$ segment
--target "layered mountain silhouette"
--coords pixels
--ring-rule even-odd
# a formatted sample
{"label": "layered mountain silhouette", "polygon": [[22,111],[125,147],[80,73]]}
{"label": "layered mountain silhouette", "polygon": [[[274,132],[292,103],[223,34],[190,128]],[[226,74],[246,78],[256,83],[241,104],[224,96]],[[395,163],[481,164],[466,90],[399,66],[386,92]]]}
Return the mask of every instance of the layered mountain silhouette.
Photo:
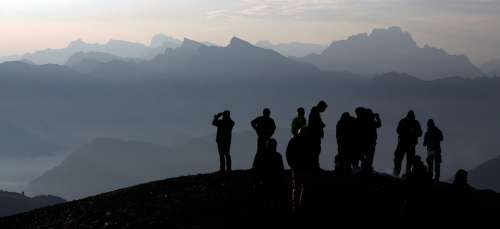
{"label": "layered mountain silhouette", "polygon": [[157,55],[164,52],[166,48],[174,48],[178,46],[180,42],[173,38],[163,35],[155,35],[152,40],[150,46],[139,43],[119,40],[111,40],[104,44],[92,44],[84,42],[80,39],[72,42],[66,47],[61,49],[48,49],[26,54],[21,57],[36,64],[56,64],[63,65],[67,63],[71,56],[80,52],[94,52],[105,53],[122,58],[135,59],[143,59],[145,60],[154,58]]}
{"label": "layered mountain silhouette", "polygon": [[46,196],[48,195],[41,196],[29,197],[22,194],[11,192],[0,191],[0,217],[3,217],[33,210],[35,209],[53,205],[60,204],[65,202],[65,200],[59,197],[53,196]]}
{"label": "layered mountain silhouette", "polygon": [[356,225],[385,226],[414,223],[416,219],[425,219],[433,223],[494,222],[500,210],[500,195],[493,192],[462,189],[444,183],[424,185],[417,185],[407,181],[380,174],[366,175],[343,176],[330,172],[319,173],[311,177],[302,197],[302,207],[296,213],[292,213],[290,204],[291,176],[288,171],[272,188],[263,186],[251,171],[237,171],[230,174],[211,174],[183,177],[154,182],[119,190],[72,202],[0,219],[0,227],[5,228],[99,228],[103,227],[122,228],[255,228],[270,227],[303,228],[325,228],[340,224],[357,222]]}
{"label": "layered mountain silhouette", "polygon": [[481,71],[469,61],[467,57],[463,55],[450,55],[446,51],[426,45],[423,47],[419,47],[410,34],[397,27],[391,27],[387,29],[375,29],[369,34],[364,33],[352,36],[346,40],[336,41],[334,42],[320,54],[312,54],[303,58],[299,58],[301,61],[313,64],[325,71],[346,71],[358,74],[371,76],[381,74],[388,72],[398,72],[405,73],[416,76],[422,79],[430,80],[448,77],[458,76],[467,77],[477,77],[482,75]]}
{"label": "layered mountain silhouette", "polygon": [[488,62],[487,62],[481,66],[481,70],[486,74],[490,75],[491,76],[500,76],[500,59],[495,59],[497,60],[492,60]]}
{"label": "layered mountain silhouette", "polygon": [[185,39],[183,43],[179,48],[172,50],[167,50],[164,55],[159,55],[152,61],[146,64],[147,69],[156,69],[162,72],[171,75],[191,76],[196,75],[203,75],[208,79],[219,78],[227,76],[232,76],[233,80],[240,78],[243,76],[258,78],[280,77],[285,74],[288,78],[300,76],[314,72],[319,72],[313,66],[296,62],[285,57],[274,51],[259,48],[241,39],[235,37],[231,39],[230,44],[225,47],[208,46],[202,43],[187,39]]}
{"label": "layered mountain silhouette", "polygon": [[263,41],[258,41],[255,45],[262,48],[271,49],[276,51],[281,54],[285,56],[302,57],[312,54],[319,54],[326,49],[325,45],[306,43],[297,42],[287,43],[283,43],[275,44],[269,41],[265,40]]}
{"label": "layered mountain silhouette", "polygon": [[500,157],[495,158],[490,160],[476,167],[469,171],[469,177],[470,183],[477,187],[482,189],[486,189],[495,190],[496,192],[500,192],[500,181],[497,176],[500,174]]}
{"label": "layered mountain silhouette", "polygon": [[78,52],[70,57],[65,65],[79,72],[84,73],[89,73],[93,71],[101,64],[108,63],[114,61],[135,61],[132,59],[128,59],[120,57],[110,54],[102,52]]}

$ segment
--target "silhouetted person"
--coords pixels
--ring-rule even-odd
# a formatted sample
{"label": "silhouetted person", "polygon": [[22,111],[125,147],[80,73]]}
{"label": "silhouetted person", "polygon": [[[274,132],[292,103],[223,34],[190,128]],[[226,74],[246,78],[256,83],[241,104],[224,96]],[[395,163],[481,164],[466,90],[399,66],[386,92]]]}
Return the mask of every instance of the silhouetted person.
{"label": "silhouetted person", "polygon": [[231,161],[230,150],[232,134],[232,130],[235,124],[233,120],[231,119],[230,115],[230,111],[227,110],[222,113],[215,115],[212,124],[217,127],[217,131],[216,140],[218,148],[220,159],[220,171],[222,172],[231,171]]}
{"label": "silhouetted person", "polygon": [[443,135],[441,130],[437,127],[432,119],[429,119],[427,123],[427,132],[425,133],[424,140],[423,144],[427,149],[428,154],[426,160],[428,165],[429,173],[435,181],[439,181],[440,175],[440,167],[442,160],[441,147],[441,143],[443,140]]}
{"label": "silhouetted person", "polygon": [[[255,165],[253,169],[257,176],[257,181],[256,194],[258,194],[258,201],[262,201],[266,209],[276,209],[283,205],[283,203],[287,201],[287,197],[283,195],[287,189],[287,185],[284,178],[284,167],[282,155],[277,150],[277,141],[271,137],[266,143],[266,147],[260,157],[256,158]],[[274,216],[264,216],[265,218],[270,217],[268,220],[274,220]]]}
{"label": "silhouetted person", "polygon": [[356,135],[356,119],[346,112],[342,114],[341,118],[338,122],[336,128],[336,136],[338,148],[338,153],[335,159],[335,170],[342,172],[350,172],[352,167],[358,159],[356,155],[355,141]]}
{"label": "silhouetted person", "polygon": [[406,173],[409,173],[413,164],[413,160],[415,156],[415,147],[418,142],[418,138],[422,136],[422,131],[420,123],[416,120],[414,112],[410,110],[405,118],[400,121],[397,128],[398,138],[398,144],[395,152],[394,165],[394,176],[399,176],[401,171],[402,159],[403,161],[405,154],[407,163],[406,168]]}
{"label": "silhouetted person", "polygon": [[293,136],[297,135],[299,130],[306,127],[307,125],[307,121],[305,117],[305,109],[301,107],[297,109],[297,117],[294,118],[291,124],[291,128],[292,136]]}
{"label": "silhouetted person", "polygon": [[255,163],[255,167],[254,168],[261,176],[266,177],[275,177],[279,175],[284,171],[284,167],[283,160],[281,154],[277,150],[277,141],[272,138],[267,141],[265,150]]}
{"label": "silhouetted person", "polygon": [[378,139],[377,129],[381,127],[382,123],[378,114],[374,114],[372,110],[370,109],[360,107],[355,110],[357,116],[356,123],[356,129],[358,138],[357,140],[359,153],[361,154],[362,163],[362,167],[363,171],[373,171],[373,162],[376,149],[377,137]]}
{"label": "silhouetted person", "polygon": [[325,101],[320,101],[317,106],[313,107],[310,112],[309,116],[308,125],[308,137],[310,141],[313,158],[313,164],[316,169],[320,169],[319,162],[319,158],[321,151],[321,142],[324,137],[324,131],[325,125],[321,118],[321,114],[327,109],[327,105]]}
{"label": "silhouetted person", "polygon": [[270,117],[271,113],[270,109],[266,108],[263,111],[263,115],[259,117],[258,117],[251,122],[251,125],[256,132],[258,137],[257,140],[257,151],[254,162],[254,166],[255,166],[255,162],[261,155],[265,150],[266,144],[268,140],[272,137],[276,129],[276,126],[274,120]]}
{"label": "silhouetted person", "polygon": [[305,184],[309,177],[314,167],[313,162],[314,158],[310,151],[310,143],[308,137],[307,128],[301,128],[298,132],[289,142],[287,146],[286,153],[286,158],[289,165],[292,171],[292,210],[296,210],[301,206]]}
{"label": "silhouetted person", "polygon": [[413,182],[420,184],[422,184],[428,181],[430,181],[431,176],[428,172],[428,170],[420,156],[416,155],[413,160],[413,165],[411,169],[410,173],[408,173],[408,179],[409,179]]}
{"label": "silhouetted person", "polygon": [[453,186],[457,189],[462,190],[466,190],[471,188],[471,187],[468,183],[468,172],[462,169],[459,169],[456,174],[453,182]]}

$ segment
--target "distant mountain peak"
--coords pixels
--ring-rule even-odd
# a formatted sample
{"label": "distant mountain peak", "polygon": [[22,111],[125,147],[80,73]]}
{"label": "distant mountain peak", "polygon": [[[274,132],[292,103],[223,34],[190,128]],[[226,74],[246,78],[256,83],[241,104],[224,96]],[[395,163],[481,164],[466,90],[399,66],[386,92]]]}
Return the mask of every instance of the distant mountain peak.
{"label": "distant mountain peak", "polygon": [[185,49],[197,49],[203,46],[206,46],[202,43],[198,42],[197,41],[186,38],[184,38],[182,45],[181,44],[180,48]]}
{"label": "distant mountain peak", "polygon": [[431,80],[449,77],[458,75],[470,78],[480,76],[482,73],[477,67],[473,65],[467,57],[463,55],[450,55],[445,50],[432,47],[428,45],[421,47],[416,43],[411,34],[399,27],[395,27],[373,29],[370,33],[363,33],[352,36],[345,40],[335,41],[319,55],[310,55],[301,59],[302,61],[313,64],[325,71],[345,71],[367,76],[379,75],[388,72],[402,72],[427,80]]}
{"label": "distant mountain peak", "polygon": [[161,33],[153,36],[150,43],[150,47],[157,48],[166,46],[167,47],[171,48],[175,48],[181,45],[182,43],[183,42],[173,37]]}
{"label": "distant mountain peak", "polygon": [[386,42],[388,43],[392,43],[395,45],[403,45],[412,46],[416,47],[417,45],[412,36],[409,32],[403,31],[403,29],[402,28],[393,26],[386,29],[381,29],[381,28],[373,30],[370,35],[370,38],[375,39],[378,41]]}
{"label": "distant mountain peak", "polygon": [[229,47],[256,47],[251,44],[251,43],[241,39],[237,37],[233,37],[230,42]]}
{"label": "distant mountain peak", "polygon": [[85,42],[80,38],[71,42],[70,43],[68,46],[69,48],[74,47],[80,47],[88,44]]}

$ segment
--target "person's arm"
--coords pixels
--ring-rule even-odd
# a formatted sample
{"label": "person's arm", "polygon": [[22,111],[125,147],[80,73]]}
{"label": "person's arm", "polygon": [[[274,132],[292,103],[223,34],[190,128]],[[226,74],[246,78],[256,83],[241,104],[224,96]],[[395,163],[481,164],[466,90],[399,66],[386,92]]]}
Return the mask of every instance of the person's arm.
{"label": "person's arm", "polygon": [[403,135],[403,121],[400,121],[398,125],[397,130],[398,135]]}
{"label": "person's arm", "polygon": [[255,118],[255,119],[251,121],[251,125],[254,130],[257,130],[257,126],[258,120],[260,118]]}
{"label": "person's arm", "polygon": [[219,126],[220,122],[219,117],[220,119],[220,115],[218,114],[216,115],[214,115],[214,120],[213,118],[212,125],[213,125],[217,127]]}
{"label": "person's arm", "polygon": [[274,121],[275,120],[272,120],[272,124],[271,135],[274,135],[276,129],[276,125]]}

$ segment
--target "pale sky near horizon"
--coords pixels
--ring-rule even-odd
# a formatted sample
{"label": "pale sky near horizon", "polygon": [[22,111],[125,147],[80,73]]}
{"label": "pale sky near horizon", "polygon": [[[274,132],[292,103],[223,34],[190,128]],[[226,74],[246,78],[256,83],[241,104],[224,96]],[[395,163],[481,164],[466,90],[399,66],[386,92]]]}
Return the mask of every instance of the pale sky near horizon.
{"label": "pale sky near horizon", "polygon": [[344,39],[353,34],[370,31],[374,28],[400,26],[411,33],[416,41],[421,45],[427,44],[445,49],[453,54],[466,54],[477,64],[495,58],[500,58],[500,0],[0,0],[0,56],[23,53],[48,48],[63,48],[71,41],[81,38],[85,41],[103,43],[112,38],[147,43],[155,33],[163,33],[180,39],[187,37],[197,40],[226,44],[233,35],[252,42],[260,40],[270,40],[277,43],[295,41],[328,44],[335,40]]}

